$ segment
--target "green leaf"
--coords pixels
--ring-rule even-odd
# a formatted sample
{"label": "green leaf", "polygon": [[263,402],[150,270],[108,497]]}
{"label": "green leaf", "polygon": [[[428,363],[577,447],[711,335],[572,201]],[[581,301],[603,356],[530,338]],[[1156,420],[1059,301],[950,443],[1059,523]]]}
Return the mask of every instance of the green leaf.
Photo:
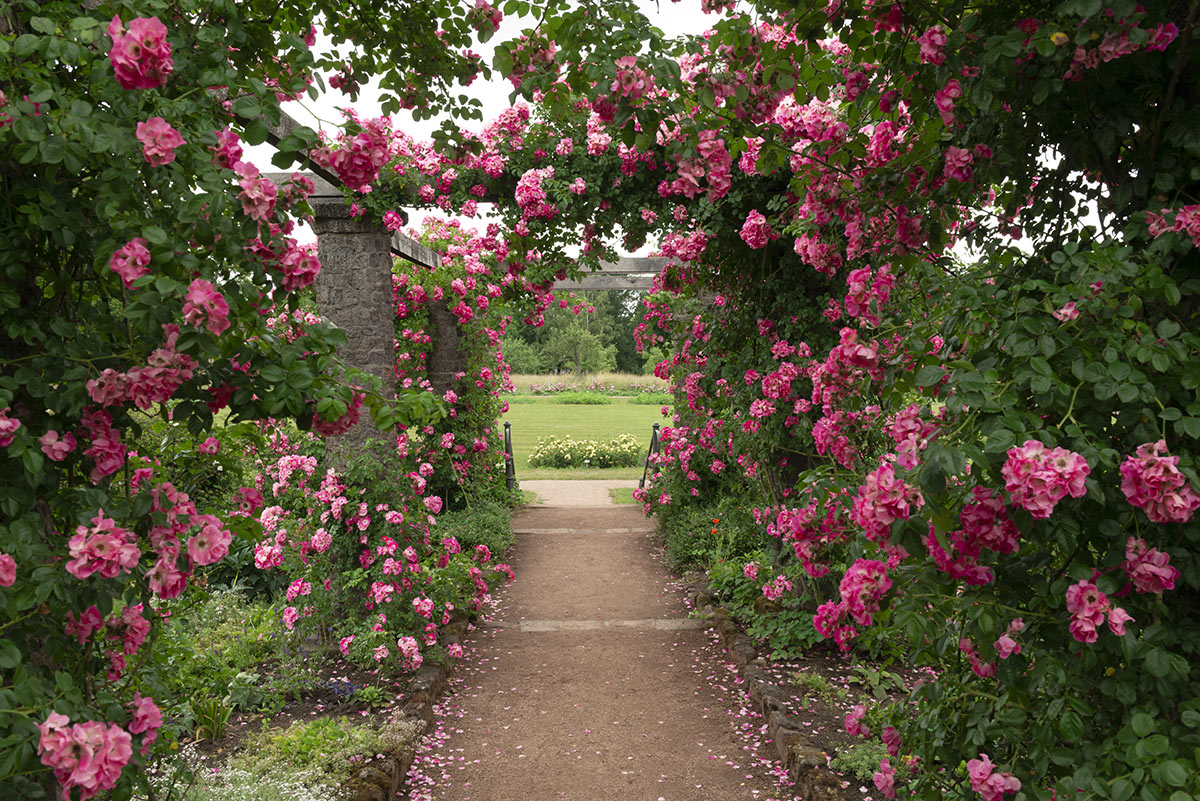
{"label": "green leaf", "polygon": [[1153,767],[1152,772],[1155,778],[1162,783],[1177,787],[1184,787],[1187,783],[1188,777],[1188,773],[1184,767],[1178,762],[1174,760],[1169,760]]}
{"label": "green leaf", "polygon": [[1139,737],[1144,737],[1152,732],[1155,728],[1155,721],[1153,717],[1143,712],[1138,712],[1133,715],[1130,722],[1134,733]]}
{"label": "green leaf", "polygon": [[927,365],[916,373],[915,380],[918,387],[926,387],[931,386],[941,381],[945,373],[944,369],[938,365]]}
{"label": "green leaf", "polygon": [[1186,726],[1193,728],[1200,728],[1200,711],[1191,709],[1186,709],[1181,714],[1181,722]]}
{"label": "green leaf", "polygon": [[1154,647],[1144,658],[1146,669],[1152,676],[1159,678],[1163,678],[1168,675],[1170,668],[1170,661],[1166,653],[1162,650]]}
{"label": "green leaf", "polygon": [[1180,325],[1173,320],[1167,319],[1163,319],[1157,325],[1156,330],[1160,338],[1165,339],[1169,339],[1179,333],[1180,329]]}
{"label": "green leaf", "polygon": [[237,98],[232,104],[232,110],[234,114],[244,118],[251,119],[259,117],[262,113],[262,108],[261,103],[257,97],[248,95]]}
{"label": "green leaf", "polygon": [[1079,740],[1083,735],[1083,724],[1078,714],[1073,710],[1069,709],[1063,713],[1059,720],[1059,731],[1065,739],[1074,742]]}
{"label": "green leaf", "polygon": [[287,374],[282,367],[275,365],[269,365],[259,370],[259,375],[265,380],[275,384],[285,381]]}
{"label": "green leaf", "polygon": [[999,428],[987,434],[987,439],[983,450],[988,453],[999,453],[1004,452],[1011,448],[1015,443],[1015,436],[1012,431],[1005,428]]}
{"label": "green leaf", "polygon": [[22,657],[21,651],[16,644],[9,640],[0,640],[0,669],[11,670],[21,663]]}
{"label": "green leaf", "polygon": [[1112,782],[1109,789],[1109,794],[1114,801],[1128,801],[1133,795],[1135,789],[1133,783],[1127,779],[1121,778]]}

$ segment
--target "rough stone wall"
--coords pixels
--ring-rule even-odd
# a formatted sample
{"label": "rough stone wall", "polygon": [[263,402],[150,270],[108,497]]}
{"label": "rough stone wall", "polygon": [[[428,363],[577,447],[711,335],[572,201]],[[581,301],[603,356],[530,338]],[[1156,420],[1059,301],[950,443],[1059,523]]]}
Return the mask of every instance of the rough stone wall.
{"label": "rough stone wall", "polygon": [[[392,307],[392,258],[390,252],[390,234],[362,217],[351,217],[343,197],[339,194],[327,204],[314,197],[314,230],[318,236],[318,254],[322,268],[313,287],[321,314],[345,332],[348,342],[338,353],[345,364],[383,379],[385,391],[391,387],[394,380],[394,317]],[[365,411],[361,421],[343,436],[329,439],[332,454],[339,462],[360,451],[367,438],[379,436]]]}
{"label": "rough stone wall", "polygon": [[457,375],[465,372],[467,364],[465,352],[460,348],[460,334],[456,317],[451,313],[447,301],[443,300],[429,302],[431,347],[427,359],[427,374],[435,393],[440,396],[458,383]]}

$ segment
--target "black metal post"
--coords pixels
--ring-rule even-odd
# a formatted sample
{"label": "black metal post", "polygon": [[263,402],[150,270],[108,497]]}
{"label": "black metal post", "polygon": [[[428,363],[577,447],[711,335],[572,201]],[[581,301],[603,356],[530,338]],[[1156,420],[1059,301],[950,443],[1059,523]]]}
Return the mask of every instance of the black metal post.
{"label": "black metal post", "polygon": [[515,482],[515,472],[511,433],[511,422],[504,422],[504,432],[506,486],[509,493],[513,493]]}
{"label": "black metal post", "polygon": [[656,422],[652,426],[652,435],[644,465],[643,475],[639,482],[639,489],[644,489],[650,464],[651,456],[659,453],[659,437],[658,435],[660,424]]}

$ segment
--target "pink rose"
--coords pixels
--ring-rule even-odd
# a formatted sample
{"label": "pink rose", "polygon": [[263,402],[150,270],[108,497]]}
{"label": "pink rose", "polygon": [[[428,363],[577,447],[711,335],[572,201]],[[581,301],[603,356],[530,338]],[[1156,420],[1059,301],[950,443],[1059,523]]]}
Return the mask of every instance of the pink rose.
{"label": "pink rose", "polygon": [[0,586],[6,587],[11,586],[15,582],[16,570],[17,567],[15,559],[10,555],[5,553],[0,553]]}
{"label": "pink rose", "polygon": [[145,160],[153,166],[161,166],[171,163],[175,158],[175,148],[187,143],[178,132],[161,117],[152,117],[143,122],[139,122],[136,128],[136,138],[143,144]]}
{"label": "pink rose", "polygon": [[109,267],[120,276],[124,285],[128,289],[132,288],[132,283],[138,278],[149,273],[148,265],[151,261],[147,240],[141,237],[135,237],[115,252],[110,259]]}
{"label": "pink rose", "polygon": [[1051,314],[1056,319],[1063,322],[1078,319],[1079,313],[1076,307],[1076,302],[1073,300]]}
{"label": "pink rose", "polygon": [[63,461],[69,453],[74,450],[77,444],[75,437],[70,432],[61,438],[56,430],[49,430],[38,440],[41,444],[41,450],[53,461]]}
{"label": "pink rose", "polygon": [[185,302],[183,306],[184,319],[187,324],[196,327],[204,324],[211,333],[218,336],[231,326],[228,319],[229,307],[224,298],[211,282],[203,279],[194,279],[185,296]]}
{"label": "pink rose", "polygon": [[198,521],[201,527],[199,531],[190,538],[187,544],[188,555],[197,565],[211,565],[221,560],[227,555],[232,536],[230,532],[222,528],[219,519],[211,515],[199,515]]}
{"label": "pink rose", "polygon": [[173,68],[170,43],[166,41],[167,29],[157,17],[132,19],[126,31],[119,16],[114,16],[108,27],[108,31],[113,41],[109,56],[116,80],[124,89],[149,89],[164,85]]}
{"label": "pink rose", "polygon": [[220,450],[220,443],[218,439],[210,436],[197,446],[198,452],[204,454],[217,454]]}
{"label": "pink rose", "polygon": [[9,407],[0,410],[0,447],[7,447],[13,442],[16,432],[22,425],[20,421],[16,419],[7,417]]}

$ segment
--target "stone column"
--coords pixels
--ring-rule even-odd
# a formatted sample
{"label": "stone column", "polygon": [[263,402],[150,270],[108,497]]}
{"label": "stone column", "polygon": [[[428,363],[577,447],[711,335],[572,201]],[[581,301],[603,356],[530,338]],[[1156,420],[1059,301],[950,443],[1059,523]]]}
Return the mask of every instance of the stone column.
{"label": "stone column", "polygon": [[452,314],[446,299],[428,302],[430,320],[429,333],[431,337],[431,345],[427,358],[427,375],[436,395],[440,397],[448,390],[454,388],[458,384],[457,374],[465,372],[467,364],[466,355],[460,347],[460,335],[457,318]]}
{"label": "stone column", "polygon": [[[344,331],[349,342],[338,353],[343,363],[376,376],[382,380],[385,394],[391,394],[394,384],[394,316],[392,304],[392,257],[390,251],[390,234],[364,217],[351,217],[342,193],[324,195],[318,185],[318,193],[311,198],[314,214],[313,228],[318,236],[318,254],[322,267],[314,286],[320,313]],[[360,422],[344,435],[329,440],[333,458],[340,462],[361,451],[367,438],[388,436],[386,432],[377,431],[365,411]]]}

